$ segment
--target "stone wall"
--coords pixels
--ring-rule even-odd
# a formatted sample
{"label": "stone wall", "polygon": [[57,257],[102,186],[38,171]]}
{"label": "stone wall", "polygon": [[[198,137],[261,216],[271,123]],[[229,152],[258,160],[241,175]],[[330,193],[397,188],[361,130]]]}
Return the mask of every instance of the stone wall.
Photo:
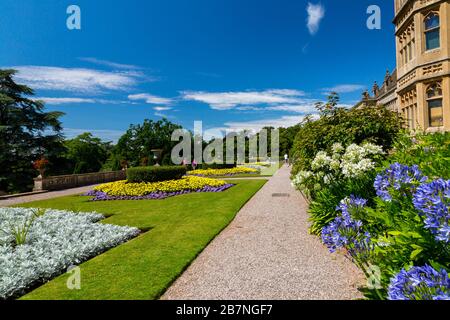
{"label": "stone wall", "polygon": [[61,176],[54,176],[42,178],[34,178],[34,191],[40,191],[44,190],[51,191],[61,190],[86,186],[104,183],[117,181],[126,179],[126,171],[122,171],[104,172],[85,174],[67,175]]}

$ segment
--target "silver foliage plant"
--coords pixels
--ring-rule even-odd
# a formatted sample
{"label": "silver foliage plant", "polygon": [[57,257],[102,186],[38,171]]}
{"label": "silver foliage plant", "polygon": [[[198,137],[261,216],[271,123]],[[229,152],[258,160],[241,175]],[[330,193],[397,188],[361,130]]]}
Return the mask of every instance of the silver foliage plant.
{"label": "silver foliage plant", "polygon": [[[91,258],[136,236],[140,233],[139,229],[98,223],[105,216],[95,213],[76,213],[67,211],[51,210],[46,210],[44,214],[36,215],[36,209],[20,208],[0,208],[0,300],[19,296],[23,294],[34,285],[45,282],[66,271],[69,266],[79,264]],[[31,222],[31,226],[26,234],[24,243],[17,244],[13,229]]]}

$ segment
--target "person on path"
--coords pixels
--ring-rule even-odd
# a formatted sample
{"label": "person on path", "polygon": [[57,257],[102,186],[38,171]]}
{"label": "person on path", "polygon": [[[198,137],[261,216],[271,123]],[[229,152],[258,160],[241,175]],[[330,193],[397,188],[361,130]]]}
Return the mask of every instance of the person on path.
{"label": "person on path", "polygon": [[288,154],[285,154],[284,156],[285,164],[289,165],[289,158]]}

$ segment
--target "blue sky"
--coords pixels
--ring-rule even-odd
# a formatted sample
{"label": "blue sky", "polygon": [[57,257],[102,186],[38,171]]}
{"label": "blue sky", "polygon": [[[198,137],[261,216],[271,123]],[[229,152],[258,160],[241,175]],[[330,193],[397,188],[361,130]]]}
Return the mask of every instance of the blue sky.
{"label": "blue sky", "polygon": [[[322,100],[331,89],[339,90],[343,104],[350,105],[358,100],[364,87],[371,86],[374,80],[382,82],[386,69],[395,68],[395,48],[393,19],[393,1],[379,0],[309,0],[95,0],[1,0],[0,5],[0,66],[19,69],[17,80],[36,89],[36,96],[46,101],[48,110],[58,110],[67,113],[62,119],[67,138],[88,131],[107,140],[115,140],[133,123],[141,123],[145,118],[157,120],[163,116],[192,130],[194,121],[201,120],[204,128],[217,132],[223,129],[258,128],[265,125],[288,126],[300,121],[304,115],[313,111],[314,102]],[[71,3],[81,7],[82,30],[68,30],[66,26],[66,9]],[[370,30],[366,28],[367,7],[374,4],[382,8],[382,30]]]}

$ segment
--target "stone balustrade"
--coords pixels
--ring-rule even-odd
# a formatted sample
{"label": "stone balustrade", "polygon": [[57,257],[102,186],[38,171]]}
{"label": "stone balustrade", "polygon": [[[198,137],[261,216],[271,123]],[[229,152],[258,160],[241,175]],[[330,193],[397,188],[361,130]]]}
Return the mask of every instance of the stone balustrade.
{"label": "stone balustrade", "polygon": [[34,179],[34,187],[33,191],[54,191],[80,187],[104,183],[117,181],[126,179],[126,170],[121,171],[101,172],[96,173],[82,174],[67,175],[61,176],[39,177]]}

